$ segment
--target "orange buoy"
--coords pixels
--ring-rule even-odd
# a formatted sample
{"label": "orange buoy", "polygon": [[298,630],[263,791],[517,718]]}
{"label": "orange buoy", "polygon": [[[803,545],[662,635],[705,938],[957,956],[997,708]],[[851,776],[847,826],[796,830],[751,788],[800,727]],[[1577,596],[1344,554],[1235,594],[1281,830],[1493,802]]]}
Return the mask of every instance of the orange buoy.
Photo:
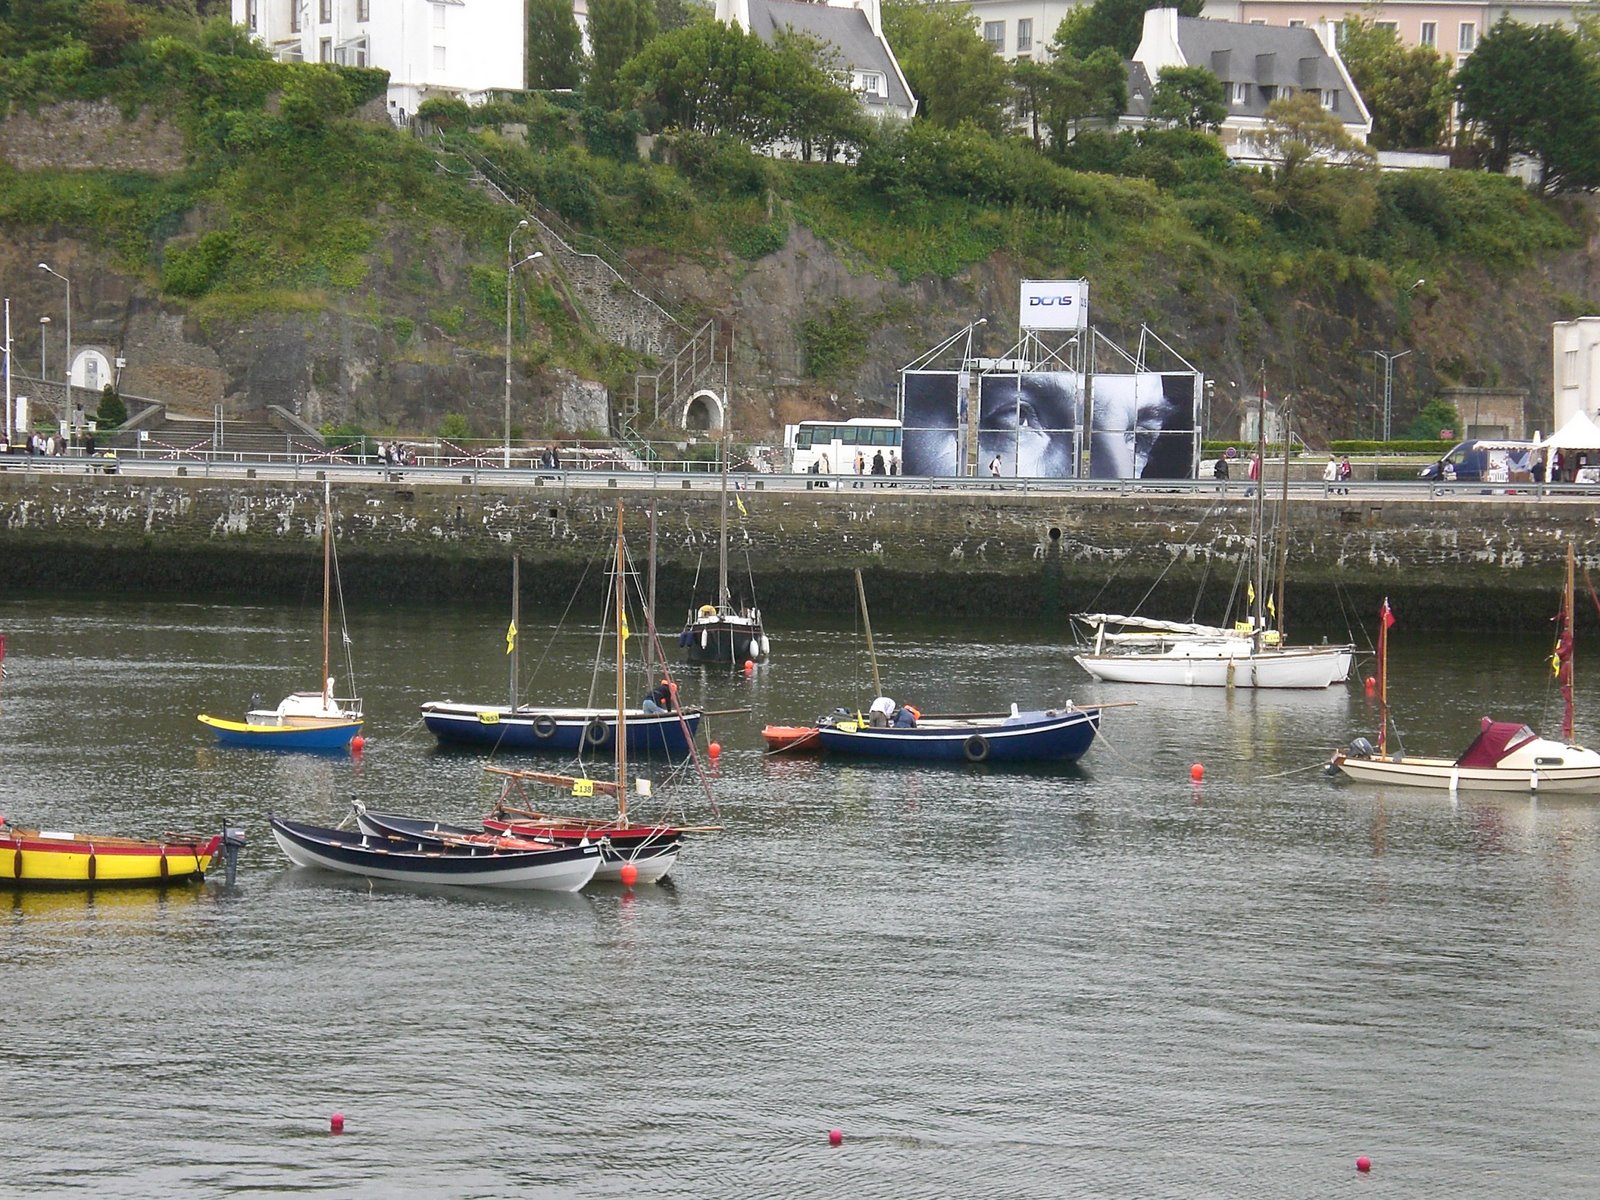
{"label": "orange buoy", "polygon": [[1374,676],[1370,675],[1366,677],[1364,682],[1366,691],[1370,694],[1375,691],[1377,682]]}
{"label": "orange buoy", "polygon": [[743,662],[743,671],[746,675],[753,673],[754,668],[754,664],[753,660],[748,659]]}
{"label": "orange buoy", "polygon": [[619,873],[619,879],[625,886],[632,887],[637,880],[638,870],[635,864],[631,862],[625,862],[621,867]]}
{"label": "orange buoy", "polygon": [[830,1145],[836,1147],[842,1144],[843,1138],[842,1130],[837,1128],[829,1129],[828,1136],[828,1141]]}
{"label": "orange buoy", "polygon": [[352,752],[359,755],[363,752],[364,746],[364,739],[359,733],[351,739],[350,748]]}
{"label": "orange buoy", "polygon": [[722,749],[719,742],[711,741],[707,747],[709,756],[713,759],[719,758]]}
{"label": "orange buoy", "polygon": [[345,1118],[342,1112],[334,1112],[330,1119],[330,1133],[337,1135],[342,1133],[344,1129]]}
{"label": "orange buoy", "polygon": [[1191,779],[1197,782],[1202,780],[1204,776],[1204,769],[1203,764],[1196,762],[1191,766],[1190,771]]}

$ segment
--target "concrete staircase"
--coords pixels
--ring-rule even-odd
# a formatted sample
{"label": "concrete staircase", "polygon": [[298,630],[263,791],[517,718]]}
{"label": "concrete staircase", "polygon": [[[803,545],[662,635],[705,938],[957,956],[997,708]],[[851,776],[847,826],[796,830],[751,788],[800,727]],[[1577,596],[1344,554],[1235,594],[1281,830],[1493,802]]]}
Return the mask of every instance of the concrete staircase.
{"label": "concrete staircase", "polygon": [[270,407],[264,417],[251,419],[208,417],[170,413],[162,404],[151,404],[101,444],[124,450],[135,450],[149,458],[196,458],[240,460],[262,460],[277,457],[313,457],[327,453],[324,438],[283,411]]}

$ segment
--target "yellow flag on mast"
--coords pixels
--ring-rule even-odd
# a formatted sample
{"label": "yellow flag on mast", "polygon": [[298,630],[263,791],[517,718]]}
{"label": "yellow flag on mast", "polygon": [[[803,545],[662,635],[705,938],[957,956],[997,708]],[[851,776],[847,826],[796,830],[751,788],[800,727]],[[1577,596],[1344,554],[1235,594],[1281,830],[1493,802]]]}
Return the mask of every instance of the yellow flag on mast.
{"label": "yellow flag on mast", "polygon": [[506,635],[506,649],[505,653],[509,655],[514,652],[517,634],[517,628],[514,620],[509,623]]}

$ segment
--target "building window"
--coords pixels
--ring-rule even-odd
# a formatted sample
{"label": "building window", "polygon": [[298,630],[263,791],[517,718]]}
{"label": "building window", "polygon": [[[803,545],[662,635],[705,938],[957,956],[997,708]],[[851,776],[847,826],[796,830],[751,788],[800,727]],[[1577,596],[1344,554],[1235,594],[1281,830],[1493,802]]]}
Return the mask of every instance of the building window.
{"label": "building window", "polygon": [[1017,52],[1022,53],[1032,52],[1032,26],[1033,22],[1031,18],[1018,19],[1017,26]]}
{"label": "building window", "polygon": [[1462,22],[1459,27],[1458,49],[1464,53],[1470,53],[1475,49],[1476,41],[1476,24],[1472,22]]}
{"label": "building window", "polygon": [[1394,21],[1381,21],[1374,21],[1374,29],[1383,30],[1393,33],[1398,33],[1398,24]]}
{"label": "building window", "polygon": [[319,0],[319,19],[320,23],[330,23],[333,18],[333,0]]}
{"label": "building window", "polygon": [[882,97],[884,93],[883,75],[879,72],[863,71],[855,71],[852,79],[854,90],[869,96]]}
{"label": "building window", "polygon": [[1305,24],[1304,20],[1298,19],[1291,19],[1288,23],[1288,28],[1304,28]]}
{"label": "building window", "polygon": [[1425,21],[1420,24],[1419,45],[1426,47],[1435,47],[1437,43],[1437,22]]}
{"label": "building window", "polygon": [[356,20],[359,22],[370,22],[370,0],[357,0],[356,9]]}
{"label": "building window", "polygon": [[1578,387],[1579,379],[1578,354],[1577,349],[1564,350],[1563,386],[1568,387]]}
{"label": "building window", "polygon": [[1231,84],[1231,102],[1235,105],[1242,105],[1247,103],[1249,98],[1249,84],[1244,82],[1236,82]]}
{"label": "building window", "polygon": [[329,38],[322,38],[319,43],[319,61],[325,63],[332,61],[332,40]]}
{"label": "building window", "polygon": [[442,72],[446,70],[446,47],[436,45],[433,48],[433,68],[435,71]]}
{"label": "building window", "polygon": [[1322,108],[1328,112],[1337,113],[1339,109],[1339,93],[1335,90],[1326,90],[1321,93],[1320,99]]}
{"label": "building window", "polygon": [[249,31],[256,32],[258,27],[257,22],[257,4],[256,0],[248,0],[246,7],[246,26]]}
{"label": "building window", "polygon": [[983,39],[992,52],[1003,53],[1005,46],[1005,21],[986,21],[983,25]]}
{"label": "building window", "polygon": [[301,15],[301,11],[298,3],[290,3],[290,23],[289,28],[291,33],[300,33],[302,28]]}
{"label": "building window", "polygon": [[436,3],[432,6],[433,10],[433,27],[436,29],[445,29],[445,5]]}
{"label": "building window", "polygon": [[1251,19],[1249,24],[1263,26],[1267,24],[1266,19]]}

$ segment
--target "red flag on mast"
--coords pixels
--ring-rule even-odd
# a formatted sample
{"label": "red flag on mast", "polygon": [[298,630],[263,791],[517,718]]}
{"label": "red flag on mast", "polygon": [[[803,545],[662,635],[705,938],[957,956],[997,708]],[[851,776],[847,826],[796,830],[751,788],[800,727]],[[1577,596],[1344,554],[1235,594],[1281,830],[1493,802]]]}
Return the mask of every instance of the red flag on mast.
{"label": "red flag on mast", "polygon": [[1396,620],[1388,601],[1385,597],[1381,611],[1381,618],[1385,629],[1392,627]]}

